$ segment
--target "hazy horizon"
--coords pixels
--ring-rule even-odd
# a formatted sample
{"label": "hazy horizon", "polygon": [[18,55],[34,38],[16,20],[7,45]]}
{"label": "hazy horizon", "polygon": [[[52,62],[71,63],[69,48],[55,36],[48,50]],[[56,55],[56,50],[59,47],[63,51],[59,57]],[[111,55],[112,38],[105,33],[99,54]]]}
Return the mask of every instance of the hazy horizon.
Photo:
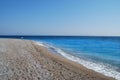
{"label": "hazy horizon", "polygon": [[120,36],[120,4],[119,6],[120,1],[118,0],[74,0],[59,0],[61,1],[55,0],[34,0],[36,1],[30,0],[0,0],[0,35],[50,35],[57,36],[55,35],[62,36],[60,35],[67,36],[112,36]]}
{"label": "hazy horizon", "polygon": [[7,37],[8,36],[18,36],[22,37],[27,36],[41,36],[45,37],[49,36],[53,37],[56,36],[60,37],[58,36],[63,37],[65,37],[63,36],[68,37],[120,37],[120,36],[110,36],[106,35],[108,36],[104,35],[105,36],[99,35],[23,35],[17,34],[19,35],[14,35],[2,34],[4,35],[0,35],[2,37],[3,36]]}

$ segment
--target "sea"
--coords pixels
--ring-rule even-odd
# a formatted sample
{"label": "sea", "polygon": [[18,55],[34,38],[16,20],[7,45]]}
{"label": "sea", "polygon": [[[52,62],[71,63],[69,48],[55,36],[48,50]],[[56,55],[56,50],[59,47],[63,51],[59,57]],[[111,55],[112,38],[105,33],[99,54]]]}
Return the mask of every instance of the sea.
{"label": "sea", "polygon": [[36,43],[45,47],[54,54],[57,54],[72,61],[76,62],[84,66],[89,69],[91,69],[104,75],[115,78],[116,80],[120,80],[120,37],[114,37],[100,36],[102,37],[96,36],[0,36],[0,38],[8,38],[23,39],[32,40],[36,42]]}

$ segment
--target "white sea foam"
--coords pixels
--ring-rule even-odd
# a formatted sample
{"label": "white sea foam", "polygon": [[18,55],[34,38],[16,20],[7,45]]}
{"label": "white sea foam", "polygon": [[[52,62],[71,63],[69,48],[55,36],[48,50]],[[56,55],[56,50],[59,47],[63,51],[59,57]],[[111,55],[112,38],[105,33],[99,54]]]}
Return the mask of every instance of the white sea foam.
{"label": "white sea foam", "polygon": [[64,57],[68,59],[78,63],[84,66],[89,69],[93,70],[102,74],[106,76],[116,78],[114,79],[120,80],[120,72],[116,71],[115,69],[111,68],[106,65],[101,63],[97,63],[90,61],[85,60],[74,56],[66,53],[62,50],[51,45],[45,44],[41,42],[39,42],[41,43],[37,42],[38,45],[43,46],[47,48],[51,49],[51,48],[55,50],[56,53],[57,51],[57,53],[62,55]]}
{"label": "white sea foam", "polygon": [[33,42],[38,45],[43,46],[45,47],[44,43],[40,42]]}

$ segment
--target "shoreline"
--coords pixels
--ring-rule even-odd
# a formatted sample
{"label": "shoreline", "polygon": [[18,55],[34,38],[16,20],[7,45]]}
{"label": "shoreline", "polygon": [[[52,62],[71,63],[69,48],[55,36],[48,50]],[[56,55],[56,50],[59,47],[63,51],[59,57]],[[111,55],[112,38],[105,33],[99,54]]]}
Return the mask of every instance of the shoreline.
{"label": "shoreline", "polygon": [[0,58],[1,62],[0,67],[0,79],[6,80],[8,79],[12,80],[19,79],[24,80],[28,79],[37,80],[57,80],[55,79],[64,80],[116,80],[110,77],[104,76],[104,75],[89,69],[77,63],[67,59],[58,55],[53,54],[46,49],[45,47],[38,45],[33,41],[28,40],[12,39],[0,39]]}
{"label": "shoreline", "polygon": [[[77,69],[73,69],[77,72],[78,72],[82,70],[89,74],[93,74],[102,78],[104,78],[101,80],[105,80],[103,79],[107,80],[116,80],[113,78],[108,76],[106,76],[102,74],[91,69],[89,69],[81,64],[78,63],[73,61],[66,58],[61,55],[56,54],[49,51],[44,47],[44,45],[40,45],[38,44],[40,43],[33,42],[35,43],[34,46],[35,44],[39,47],[41,47],[42,46],[43,50],[45,50],[45,54],[48,56],[50,56],[50,57],[55,59],[63,63],[67,64],[76,68]],[[107,77],[107,79],[105,78]]]}
{"label": "shoreline", "polygon": [[[95,63],[88,60],[81,59],[75,56],[68,54],[59,48],[56,47],[48,44],[47,45],[42,42],[36,41],[38,42],[35,41],[36,44],[44,47],[51,53],[54,55],[57,55],[66,59],[73,62],[83,66],[84,67],[88,69],[103,75],[109,77],[111,77],[117,80],[120,80],[119,74],[120,76],[119,72],[116,71],[111,69],[112,68],[107,68],[107,66],[99,64],[100,63]],[[51,49],[53,50],[50,50]],[[111,72],[108,72],[109,71]]]}

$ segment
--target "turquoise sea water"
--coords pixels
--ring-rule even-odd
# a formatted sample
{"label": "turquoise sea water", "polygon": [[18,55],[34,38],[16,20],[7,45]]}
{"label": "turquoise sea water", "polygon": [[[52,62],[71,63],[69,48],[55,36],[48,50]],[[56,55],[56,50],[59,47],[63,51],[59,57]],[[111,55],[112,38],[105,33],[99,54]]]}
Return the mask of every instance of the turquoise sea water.
{"label": "turquoise sea water", "polygon": [[[103,74],[107,76],[113,77],[117,79],[118,80],[120,80],[120,37],[84,37],[76,36],[78,37],[68,36],[60,36],[62,37],[54,36],[55,37],[47,36],[35,36],[37,37],[29,36],[23,36],[22,38],[24,39],[28,39],[33,40],[38,42],[36,43],[42,44],[51,51],[64,57],[71,60],[81,64],[86,67],[90,69],[94,70]],[[20,38],[22,37],[15,37],[14,35],[14,38]]]}

